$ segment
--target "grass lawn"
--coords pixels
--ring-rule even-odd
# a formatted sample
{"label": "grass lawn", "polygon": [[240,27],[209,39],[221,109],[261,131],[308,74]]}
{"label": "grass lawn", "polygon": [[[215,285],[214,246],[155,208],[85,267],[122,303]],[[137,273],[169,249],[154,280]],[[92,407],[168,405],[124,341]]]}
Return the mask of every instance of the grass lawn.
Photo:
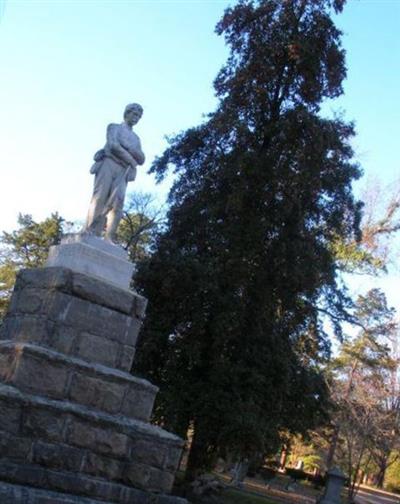
{"label": "grass lawn", "polygon": [[272,500],[260,496],[254,495],[235,489],[228,489],[222,493],[220,498],[221,504],[276,504]]}

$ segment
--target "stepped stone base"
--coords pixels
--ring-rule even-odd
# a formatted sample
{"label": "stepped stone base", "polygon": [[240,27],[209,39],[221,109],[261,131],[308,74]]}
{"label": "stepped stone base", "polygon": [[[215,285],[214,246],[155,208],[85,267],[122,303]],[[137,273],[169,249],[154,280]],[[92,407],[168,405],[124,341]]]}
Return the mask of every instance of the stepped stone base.
{"label": "stepped stone base", "polygon": [[134,354],[136,341],[146,306],[146,300],[138,295],[65,268],[55,267],[24,271],[18,276],[9,312],[0,331],[0,502],[61,504],[78,502],[92,504],[99,502],[117,504],[185,504],[185,500],[170,496],[184,441],[149,422],[157,388],[147,381],[129,374]]}
{"label": "stepped stone base", "polygon": [[90,364],[80,359],[72,358],[56,352],[28,343],[16,343],[12,341],[2,341],[0,345],[0,379],[9,384],[13,384],[23,391],[34,393],[57,399],[66,399],[73,402],[98,409],[108,413],[122,415],[140,420],[149,421],[155,398],[158,389],[145,380],[140,379],[128,374],[102,366]]}
{"label": "stepped stone base", "polygon": [[28,270],[24,271],[18,276],[11,302],[9,312],[0,331],[0,339],[10,339],[21,342],[28,342],[51,348],[64,354],[125,371],[130,371],[133,361],[136,342],[146,307],[147,301],[137,294],[117,288],[68,269],[55,267]]}
{"label": "stepped stone base", "polygon": [[[94,500],[90,498],[80,497],[69,494],[51,491],[42,490],[29,486],[22,486],[0,481],[0,500],[1,504],[113,504],[109,501],[101,500]],[[164,495],[148,494],[138,491],[131,491],[127,496],[128,500],[123,501],[129,504],[187,504],[187,501],[178,497]]]}

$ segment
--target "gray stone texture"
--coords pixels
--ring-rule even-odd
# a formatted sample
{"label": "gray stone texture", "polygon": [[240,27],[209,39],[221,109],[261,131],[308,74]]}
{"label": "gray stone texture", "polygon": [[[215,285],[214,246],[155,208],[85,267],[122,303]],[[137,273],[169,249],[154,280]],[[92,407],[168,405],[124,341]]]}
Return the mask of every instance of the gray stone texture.
{"label": "gray stone texture", "polygon": [[126,371],[130,371],[135,353],[135,345],[144,315],[147,301],[138,294],[120,289],[85,275],[63,268],[42,268],[22,271],[18,276],[9,312],[0,331],[0,339],[11,339],[21,342],[29,342],[54,349],[62,353]]}
{"label": "gray stone texture", "polygon": [[[42,490],[28,486],[22,486],[4,482],[0,482],[0,500],[1,504],[113,504],[109,501],[101,500],[93,500],[93,499],[69,494]],[[127,489],[127,496],[123,502],[131,504],[187,504],[187,501],[181,498],[159,494],[150,494],[137,490]],[[122,489],[119,493],[123,494]]]}
{"label": "gray stone texture", "polygon": [[146,307],[146,300],[135,293],[123,290],[64,268],[44,268],[21,272],[18,277],[9,312],[0,332],[0,502],[20,502],[68,503],[78,502],[95,504],[99,501],[120,504],[182,504],[187,501],[166,495],[171,492],[183,445],[182,440],[149,423],[157,388],[147,381],[129,374],[135,350],[135,344]]}
{"label": "gray stone texture", "polygon": [[[9,463],[24,465],[22,476],[10,479],[10,475],[23,469],[4,472],[0,463],[0,479],[5,478],[16,483],[28,484],[72,492],[79,492],[79,485],[75,488],[69,482],[66,488],[48,482],[48,476],[43,476],[39,468],[59,472],[75,473],[85,478],[102,477],[108,482],[115,482],[149,491],[168,493],[171,491],[175,472],[179,463],[182,441],[178,438],[152,425],[124,417],[111,415],[86,408],[70,402],[54,400],[23,393],[13,386],[0,384],[0,457],[7,469]],[[24,480],[33,470],[39,476]],[[86,494],[98,498],[97,490]],[[62,480],[62,476],[56,474],[54,478]]]}
{"label": "gray stone texture", "polygon": [[[92,235],[76,234],[76,241],[71,241],[67,238],[63,238],[60,245],[50,247],[48,258],[46,264],[47,267],[63,267],[104,281],[117,287],[128,290],[134,269],[134,265],[128,260],[128,253],[117,245],[109,243],[110,250],[104,250],[105,241]],[[97,243],[90,243],[84,238],[89,238]],[[104,247],[98,247],[99,243]]]}
{"label": "gray stone texture", "polygon": [[155,398],[158,389],[147,381],[119,371],[95,364],[90,364],[84,361],[28,343],[16,343],[12,341],[2,341],[0,345],[0,378],[3,382],[17,386],[20,390],[51,398],[67,400],[109,413],[118,414],[142,420],[149,421]]}
{"label": "gray stone texture", "polygon": [[341,496],[344,484],[347,478],[339,468],[335,467],[327,471],[327,481],[325,489],[323,494],[318,501],[318,504],[341,504],[342,500]]}

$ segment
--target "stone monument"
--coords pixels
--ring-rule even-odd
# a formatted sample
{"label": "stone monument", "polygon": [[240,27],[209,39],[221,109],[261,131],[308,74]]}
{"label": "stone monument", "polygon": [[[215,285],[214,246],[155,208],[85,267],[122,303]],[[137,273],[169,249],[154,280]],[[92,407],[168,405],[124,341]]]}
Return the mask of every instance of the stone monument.
{"label": "stone monument", "polygon": [[321,497],[317,500],[317,504],[341,504],[342,500],[341,495],[346,479],[346,477],[341,470],[335,467],[331,469],[327,472],[327,481],[325,489]]}
{"label": "stone monument", "polygon": [[[143,164],[145,159],[139,137],[132,131],[132,127],[139,121],[143,113],[143,108],[138,104],[134,103],[126,106],[124,114],[124,120],[122,124],[110,124],[107,128],[105,147],[94,154],[94,163],[90,171],[95,177],[93,193],[85,226],[81,233],[66,236],[58,247],[52,247],[50,251],[47,266],[62,266],[106,281],[124,289],[129,288],[134,265],[128,261],[126,251],[114,244],[116,230],[121,219],[127,184],[136,178],[137,165]],[[104,231],[104,239],[100,238]]]}
{"label": "stone monument", "polygon": [[137,164],[145,162],[139,139],[130,129],[143,112],[136,104],[126,107],[124,124],[108,126],[106,147],[95,154],[95,186],[86,226],[80,234],[67,236],[60,245],[52,248],[46,267],[19,272],[9,310],[0,331],[0,504],[185,504],[185,500],[170,495],[183,446],[181,439],[149,423],[157,388],[147,381],[130,375],[138,333],[146,310],[146,299],[129,289],[132,268],[123,249],[113,243],[116,227],[120,218],[127,182],[134,178]]}

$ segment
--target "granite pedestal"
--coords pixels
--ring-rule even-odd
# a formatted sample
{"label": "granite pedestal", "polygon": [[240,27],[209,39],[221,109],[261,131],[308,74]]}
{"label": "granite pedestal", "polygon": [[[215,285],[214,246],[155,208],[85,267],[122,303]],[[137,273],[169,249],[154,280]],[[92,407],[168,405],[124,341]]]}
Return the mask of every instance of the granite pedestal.
{"label": "granite pedestal", "polygon": [[128,260],[128,254],[123,248],[90,234],[75,233],[67,235],[62,239],[61,244],[50,248],[46,266],[59,266],[69,268],[74,271],[82,273],[94,278],[106,281],[106,282],[123,289],[129,289],[130,283],[134,269],[134,265]]}
{"label": "granite pedestal", "polygon": [[100,279],[63,267],[46,267],[41,269],[25,270],[18,275],[9,311],[0,330],[0,503],[93,504],[184,504],[184,500],[170,494],[184,443],[181,439],[149,423],[157,388],[147,381],[129,374],[134,356],[136,341],[146,307],[146,300],[137,294]]}

